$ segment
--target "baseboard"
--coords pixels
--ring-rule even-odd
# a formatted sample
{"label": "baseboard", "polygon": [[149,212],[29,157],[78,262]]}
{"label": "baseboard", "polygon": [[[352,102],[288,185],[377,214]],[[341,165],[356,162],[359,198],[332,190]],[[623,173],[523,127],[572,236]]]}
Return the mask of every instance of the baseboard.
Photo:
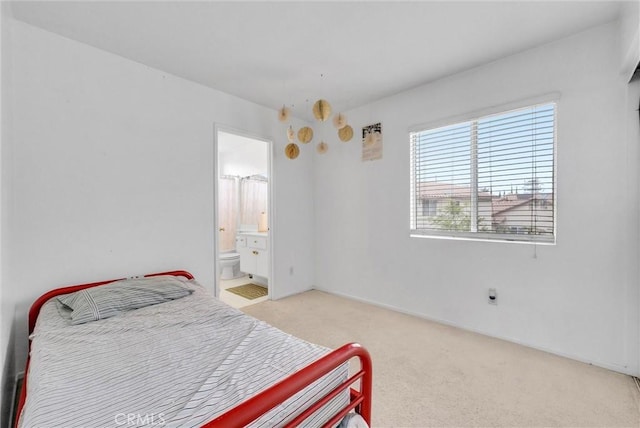
{"label": "baseboard", "polygon": [[362,298],[345,293],[325,289],[321,287],[314,286],[313,289],[360,302],[412,316],[467,331],[502,340],[545,352],[603,368],[627,375],[633,376],[640,375],[637,373],[633,373],[629,367],[600,361],[577,355],[545,347],[510,337],[493,334],[489,332],[472,328],[447,320],[429,316],[425,314],[412,311],[367,299]]}
{"label": "baseboard", "polygon": [[[313,287],[310,288],[285,294],[279,295],[277,297],[270,295],[270,299],[273,300],[278,300],[290,297],[310,291],[314,289]],[[320,290],[323,291],[325,290]]]}

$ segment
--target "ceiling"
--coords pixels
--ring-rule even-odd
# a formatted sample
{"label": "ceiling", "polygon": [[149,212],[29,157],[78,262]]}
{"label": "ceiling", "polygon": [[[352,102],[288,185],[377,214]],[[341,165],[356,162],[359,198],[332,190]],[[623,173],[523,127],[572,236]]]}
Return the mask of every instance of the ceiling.
{"label": "ceiling", "polygon": [[330,101],[335,110],[346,110],[497,59],[552,41],[617,18],[621,8],[620,2],[606,1],[489,1],[339,2],[335,1],[317,2],[185,2],[119,1],[103,2],[17,1],[10,4],[14,17],[25,22],[167,72],[275,109],[285,104],[293,108],[293,115],[309,119],[312,102],[321,97]]}

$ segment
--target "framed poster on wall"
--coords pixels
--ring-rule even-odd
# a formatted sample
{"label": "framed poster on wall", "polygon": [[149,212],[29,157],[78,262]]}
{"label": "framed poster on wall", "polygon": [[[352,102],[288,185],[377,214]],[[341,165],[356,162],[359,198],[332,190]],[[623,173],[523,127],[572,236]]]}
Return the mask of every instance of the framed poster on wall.
{"label": "framed poster on wall", "polygon": [[383,146],[382,137],[382,127],[381,122],[362,127],[362,161],[368,161],[380,159],[382,158],[382,150]]}

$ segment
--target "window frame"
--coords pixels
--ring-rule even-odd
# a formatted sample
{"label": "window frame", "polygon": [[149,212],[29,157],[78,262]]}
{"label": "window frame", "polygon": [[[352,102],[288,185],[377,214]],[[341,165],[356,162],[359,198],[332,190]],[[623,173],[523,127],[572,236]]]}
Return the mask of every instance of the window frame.
{"label": "window frame", "polygon": [[[557,202],[558,188],[557,182],[558,154],[558,120],[560,108],[560,93],[556,92],[549,94],[469,112],[464,114],[447,117],[430,122],[412,126],[408,129],[409,153],[410,195],[409,218],[409,236],[413,238],[426,238],[514,243],[544,245],[555,245],[557,241],[558,221],[558,206]],[[507,114],[515,110],[530,108],[540,105],[554,103],[553,152],[553,197],[552,201],[553,211],[553,231],[552,236],[508,234],[503,233],[474,231],[425,230],[421,229],[414,229],[414,214],[416,206],[415,183],[415,164],[412,138],[412,134],[463,123],[477,121],[493,115]],[[473,171],[471,185],[477,187],[477,171]],[[477,203],[477,198],[472,198],[472,204]],[[473,217],[477,220],[477,214]],[[471,169],[476,170],[472,165]]]}

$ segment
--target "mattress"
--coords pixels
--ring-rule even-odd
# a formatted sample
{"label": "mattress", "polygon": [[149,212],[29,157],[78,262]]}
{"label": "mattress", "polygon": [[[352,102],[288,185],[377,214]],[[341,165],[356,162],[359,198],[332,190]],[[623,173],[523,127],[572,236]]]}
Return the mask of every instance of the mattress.
{"label": "mattress", "polygon": [[[329,349],[299,339],[226,305],[215,298],[194,281],[186,281],[187,286],[195,291],[188,297],[127,312],[112,318],[72,326],[55,298],[43,305],[32,336],[26,402],[20,418],[20,427],[99,427],[142,426],[195,427],[205,423],[306,365],[328,353]],[[316,401],[348,377],[348,365],[344,364],[254,422],[253,427],[280,426],[300,412],[304,403]],[[332,413],[349,402],[346,390],[305,422],[305,426],[320,426],[329,419]]]}

